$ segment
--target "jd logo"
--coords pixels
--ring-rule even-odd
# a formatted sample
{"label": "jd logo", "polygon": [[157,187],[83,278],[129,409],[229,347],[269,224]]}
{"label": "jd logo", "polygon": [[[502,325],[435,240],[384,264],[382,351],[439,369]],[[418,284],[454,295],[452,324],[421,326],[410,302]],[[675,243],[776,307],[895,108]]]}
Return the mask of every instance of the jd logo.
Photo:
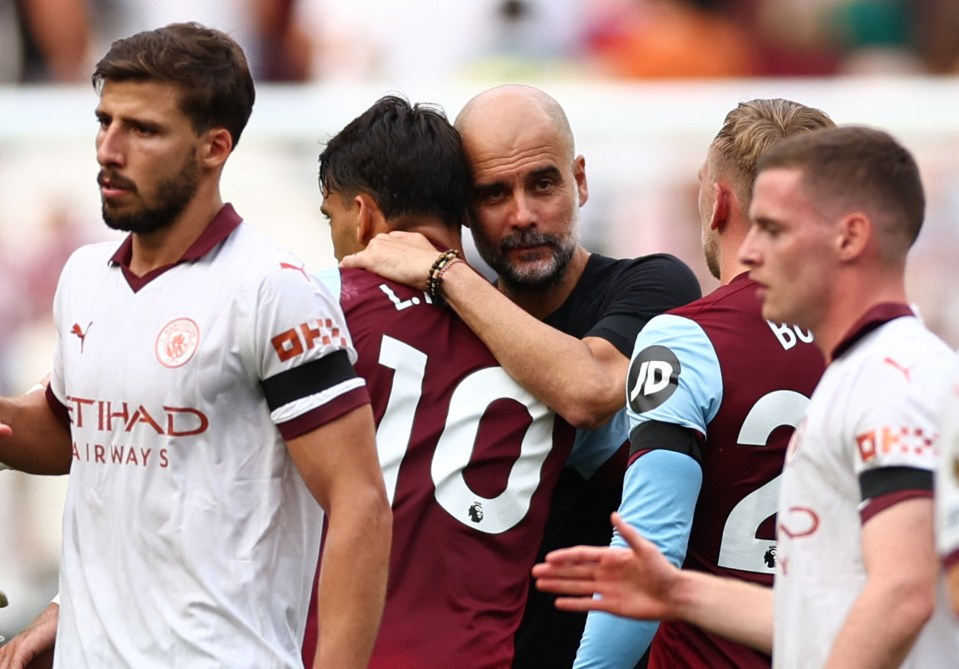
{"label": "jd logo", "polygon": [[630,407],[636,414],[654,409],[666,401],[676,389],[681,368],[679,361],[673,352],[666,347],[657,345],[646,348],[632,360],[627,377],[627,396]]}

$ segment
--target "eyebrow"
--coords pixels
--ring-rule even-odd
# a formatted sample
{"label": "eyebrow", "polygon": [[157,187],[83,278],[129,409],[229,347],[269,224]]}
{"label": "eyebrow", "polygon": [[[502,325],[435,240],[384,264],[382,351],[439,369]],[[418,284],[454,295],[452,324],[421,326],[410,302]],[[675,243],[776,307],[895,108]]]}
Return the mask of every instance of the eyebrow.
{"label": "eyebrow", "polygon": [[[525,184],[545,177],[550,177],[558,179],[562,179],[562,172],[556,165],[549,165],[534,170],[525,175],[523,179]],[[509,189],[509,180],[505,179],[496,179],[498,180],[479,182],[474,184],[474,191],[480,193],[498,188]]]}
{"label": "eyebrow", "polygon": [[527,176],[527,181],[533,181],[545,177],[561,178],[562,174],[559,168],[554,165],[550,165],[533,171]]}

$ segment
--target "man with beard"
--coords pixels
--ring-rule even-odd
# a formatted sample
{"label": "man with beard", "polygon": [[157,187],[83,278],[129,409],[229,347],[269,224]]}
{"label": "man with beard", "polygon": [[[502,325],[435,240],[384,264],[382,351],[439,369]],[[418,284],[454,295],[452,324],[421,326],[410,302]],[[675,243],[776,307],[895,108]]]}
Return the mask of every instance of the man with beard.
{"label": "man with beard", "polygon": [[[529,576],[546,523],[551,496],[572,447],[575,430],[507,374],[480,339],[440,301],[434,285],[423,292],[359,269],[335,268],[318,275],[340,299],[358,356],[356,372],[367,381],[377,427],[377,447],[394,515],[388,591],[382,622],[370,663],[371,669],[449,668],[494,669],[510,666],[514,650],[513,634],[523,615]],[[435,274],[447,273],[460,263],[462,225],[468,212],[470,177],[459,135],[439,109],[386,95],[335,135],[320,155],[321,210],[328,218],[337,259],[362,249],[376,234],[392,230],[419,231],[439,250],[451,250]],[[314,640],[309,632],[304,650],[310,657]]]}
{"label": "man with beard", "polygon": [[[607,544],[610,538],[609,513],[618,506],[626,458],[625,378],[635,336],[651,317],[700,297],[699,285],[689,268],[671,255],[655,255],[620,261],[589,252],[578,242],[578,210],[589,198],[584,157],[575,153],[572,131],[560,105],[543,91],[529,86],[505,85],[483,92],[469,101],[455,120],[472,173],[471,232],[481,255],[499,276],[495,287],[462,262],[447,268],[435,288],[445,301],[483,341],[510,375],[581,431],[555,494],[542,550],[582,543]],[[551,597],[532,589],[523,620],[517,634],[514,666],[571,666],[586,616],[555,611]],[[420,234],[393,232],[373,238],[367,249],[344,259],[343,267],[361,267],[422,290],[428,288],[438,250]]]}
{"label": "man with beard", "polygon": [[325,514],[327,524],[317,618],[323,631],[314,666],[366,667],[382,608],[390,537],[390,514],[375,451],[372,415],[364,382],[353,371],[355,356],[337,300],[305,273],[301,262],[255,231],[220,197],[219,177],[251,113],[255,89],[242,49],[224,33],[195,24],[175,24],[114,42],[95,70],[98,178],[105,223],[131,234],[118,246],[109,242],[80,248],[63,268],[54,306],[58,342],[47,392],[0,400],[0,460],[22,471],[70,475],[64,512],[59,609],[49,608],[34,627],[3,649],[0,661],[24,665],[51,637],[49,623],[58,616],[54,664],[60,667],[177,666],[301,667],[300,650]]}

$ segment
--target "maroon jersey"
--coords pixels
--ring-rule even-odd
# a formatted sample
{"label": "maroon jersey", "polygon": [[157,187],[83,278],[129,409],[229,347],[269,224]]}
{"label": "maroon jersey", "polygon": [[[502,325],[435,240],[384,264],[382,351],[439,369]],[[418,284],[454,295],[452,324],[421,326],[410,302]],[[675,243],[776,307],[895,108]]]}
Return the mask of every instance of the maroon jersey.
{"label": "maroon jersey", "polygon": [[[705,434],[700,457],[703,480],[693,520],[684,567],[772,586],[775,561],[775,521],[780,476],[788,441],[825,366],[810,334],[791,326],[770,323],[762,318],[755,283],[742,275],[702,299],[668,313],[680,319],[689,319],[690,336],[682,336],[684,343],[671,346],[666,333],[679,334],[684,327],[679,319],[666,325],[662,345],[677,357],[681,382],[675,393],[641,415],[647,419],[684,424]],[[684,623],[663,622],[653,640],[649,667],[751,668],[769,666],[769,657]],[[700,427],[696,418],[682,416],[694,405],[703,408],[705,425]]]}
{"label": "maroon jersey", "polygon": [[[376,669],[509,667],[513,656],[513,638],[526,602],[528,578],[543,534],[550,498],[572,445],[573,429],[510,378],[483,344],[447,307],[432,303],[426,294],[360,270],[340,270],[340,300],[359,359],[354,368],[367,381],[377,426],[377,447],[393,512],[393,535],[386,606],[370,667]],[[308,622],[304,657],[312,657],[317,624]]]}

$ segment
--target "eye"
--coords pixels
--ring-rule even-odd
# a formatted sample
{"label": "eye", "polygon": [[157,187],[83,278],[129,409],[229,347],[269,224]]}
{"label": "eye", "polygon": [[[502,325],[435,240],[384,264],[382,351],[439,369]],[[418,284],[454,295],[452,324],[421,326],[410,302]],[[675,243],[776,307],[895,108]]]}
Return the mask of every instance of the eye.
{"label": "eye", "polygon": [[536,180],[533,185],[535,190],[539,192],[545,192],[550,190],[555,184],[554,179],[547,177],[543,177]]}
{"label": "eye", "polygon": [[152,136],[157,134],[157,130],[152,126],[140,123],[135,123],[130,125],[134,133],[141,136],[148,137]]}
{"label": "eye", "polygon": [[494,203],[505,198],[507,194],[507,190],[502,186],[497,184],[482,187],[477,189],[475,195],[477,202],[482,203]]}

